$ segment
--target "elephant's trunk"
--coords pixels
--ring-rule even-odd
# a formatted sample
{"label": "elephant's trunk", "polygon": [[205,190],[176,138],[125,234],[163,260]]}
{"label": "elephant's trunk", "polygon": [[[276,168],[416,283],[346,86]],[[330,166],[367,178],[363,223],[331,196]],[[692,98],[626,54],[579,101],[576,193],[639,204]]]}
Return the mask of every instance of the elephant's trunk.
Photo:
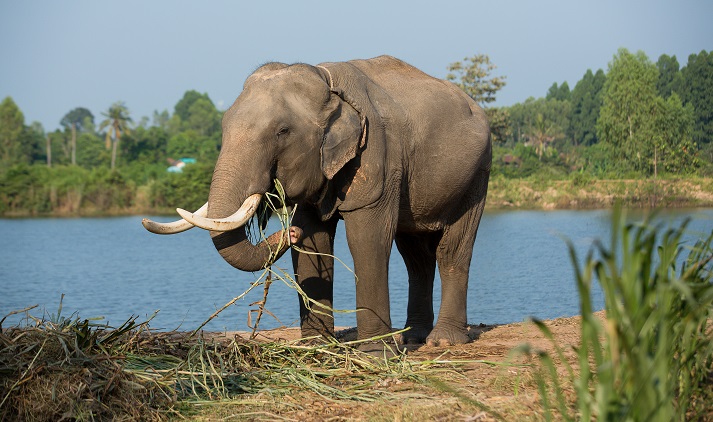
{"label": "elephant's trunk", "polygon": [[[247,236],[245,224],[254,214],[258,202],[254,202],[255,194],[262,194],[267,190],[267,186],[252,187],[248,186],[240,186],[243,179],[236,175],[232,168],[226,168],[219,158],[211,185],[208,207],[208,215],[206,220],[214,222],[236,214],[236,210],[244,210],[242,217],[241,227],[226,231],[211,230],[210,234],[216,248],[224,259],[232,266],[244,271],[257,271],[263,269],[272,261],[276,260],[289,248],[290,244],[296,242],[301,235],[301,231],[295,227],[288,230],[281,230],[271,235],[256,245],[252,244]],[[268,187],[270,179],[268,175],[267,179]]]}
{"label": "elephant's trunk", "polygon": [[244,271],[258,271],[266,267],[270,262],[279,258],[290,247],[290,236],[288,232],[284,230],[278,231],[256,245],[254,245],[247,239],[245,226],[238,229],[226,232],[219,232],[211,231],[211,235],[214,245],[221,255],[228,263],[234,267]]}

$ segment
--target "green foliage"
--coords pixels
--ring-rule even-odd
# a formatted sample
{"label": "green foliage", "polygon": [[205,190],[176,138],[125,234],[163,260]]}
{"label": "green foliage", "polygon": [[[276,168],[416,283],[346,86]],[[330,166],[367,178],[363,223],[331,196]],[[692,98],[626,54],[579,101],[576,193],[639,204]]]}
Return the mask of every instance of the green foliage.
{"label": "green foliage", "polygon": [[94,209],[103,210],[121,209],[130,207],[135,196],[135,184],[127,179],[123,174],[115,170],[108,170],[105,168],[98,168],[91,171],[88,178],[85,195],[85,201],[89,202]]}
{"label": "green foliage", "polygon": [[167,148],[169,135],[165,129],[155,126],[148,127],[150,128],[139,127],[126,136],[125,140],[122,144],[121,156],[125,166],[136,161],[145,165],[150,165],[160,163],[167,163]]}
{"label": "green foliage", "polygon": [[655,106],[654,131],[653,143],[655,148],[654,166],[661,165],[667,172],[680,174],[685,173],[691,173],[698,165],[699,161],[695,155],[696,149],[692,139],[694,116],[693,107],[689,104],[684,107],[678,95],[674,93],[666,100],[658,96]]}
{"label": "green foliage", "polygon": [[511,143],[524,142],[533,145],[537,144],[541,150],[544,145],[563,140],[570,124],[571,104],[569,100],[546,99],[542,98],[536,99],[530,97],[525,102],[513,105],[509,109],[509,119],[511,130]]}
{"label": "green foliage", "polygon": [[615,147],[610,144],[601,142],[581,150],[582,159],[584,163],[584,170],[596,177],[605,178],[615,178],[618,176],[622,176],[629,170],[625,163],[617,157],[618,152]]}
{"label": "green foliage", "polygon": [[222,113],[217,110],[207,93],[201,94],[193,90],[185,92],[183,97],[176,105],[172,123],[174,134],[176,134],[180,131],[192,131],[202,137],[212,137],[221,132],[221,125]]}
{"label": "green foliage", "polygon": [[136,183],[126,177],[123,173],[103,167],[87,169],[78,166],[60,165],[50,168],[44,166],[20,164],[15,165],[0,173],[0,214],[11,215],[41,215],[51,213],[74,215],[97,212],[109,212],[131,208],[136,193]]}
{"label": "green foliage", "polygon": [[21,143],[25,145],[30,155],[30,162],[35,163],[39,161],[45,164],[46,160],[46,139],[43,127],[39,122],[33,122],[32,124],[24,126],[22,135],[21,136]]}
{"label": "green foliage", "polygon": [[210,100],[207,94],[208,93],[202,94],[194,90],[190,90],[185,92],[183,97],[177,102],[174,108],[174,115],[178,117],[181,121],[185,121],[189,120],[190,116],[189,108],[197,101],[201,99]]}
{"label": "green foliage", "polygon": [[167,144],[166,151],[167,157],[175,159],[179,159],[183,157],[190,157],[199,159],[202,161],[209,161],[213,162],[217,159],[219,142],[212,138],[201,136],[197,133],[189,130],[190,131],[181,132],[170,137]]}
{"label": "green foliage", "polygon": [[196,163],[185,167],[182,173],[167,173],[166,176],[156,181],[151,187],[151,191],[152,205],[156,207],[168,207],[178,204],[187,209],[197,209],[207,201],[214,165],[205,163]]}
{"label": "green foliage", "polygon": [[[556,409],[564,420],[681,421],[700,418],[711,397],[709,376],[713,361],[713,339],[710,335],[710,320],[713,316],[713,231],[697,242],[683,260],[687,223],[667,229],[647,221],[642,224],[627,224],[621,212],[614,212],[611,243],[608,247],[598,242],[588,255],[582,266],[571,242],[569,247],[581,303],[581,345],[576,349],[578,372],[574,371],[548,327],[541,322],[535,321],[541,331],[554,343],[557,356],[565,365],[568,371],[567,381],[573,384],[576,394],[574,408],[565,398],[562,392],[563,382],[556,372],[552,357],[546,352],[538,352],[542,370],[536,378],[548,421],[553,418],[551,410]],[[602,321],[593,314],[591,290],[596,278],[604,292],[606,320]]]}
{"label": "green foliage", "polygon": [[153,118],[153,126],[157,127],[165,131],[169,128],[170,115],[167,110],[163,110],[162,112],[154,111]]}
{"label": "green foliage", "polygon": [[115,102],[107,111],[101,114],[107,118],[101,122],[99,129],[101,130],[108,128],[106,135],[106,147],[108,150],[111,144],[111,151],[112,149],[111,160],[111,169],[115,169],[118,146],[122,134],[130,134],[129,124],[132,120],[128,110],[123,102]]}
{"label": "green foliage", "polygon": [[195,131],[202,136],[209,136],[220,131],[222,115],[215,107],[211,100],[207,97],[197,99],[189,108],[188,112],[189,114],[188,118],[184,121],[184,130],[191,130]]}
{"label": "green foliage", "polygon": [[680,94],[684,104],[692,104],[695,114],[693,136],[693,140],[701,146],[703,146],[713,143],[713,101],[710,100],[713,98],[713,51],[710,52],[702,51],[698,54],[693,54],[689,56],[687,65],[681,70],[682,80]]}
{"label": "green foliage", "polygon": [[665,100],[657,94],[661,90],[673,89],[675,82],[675,73],[671,73],[676,67],[675,59],[662,56],[658,66],[664,70],[664,84],[660,85],[659,70],[648,59],[643,52],[632,54],[622,48],[611,63],[604,89],[604,97],[597,128],[599,138],[608,143],[622,153],[624,161],[634,169],[647,175],[658,173],[660,168],[673,173],[692,172],[697,165],[691,133],[694,120],[693,110],[690,106],[684,107],[679,97],[674,92]]}
{"label": "green foliage", "polygon": [[503,107],[489,107],[484,110],[488,119],[491,133],[491,138],[493,142],[501,143],[507,141],[507,139],[511,137],[510,125],[508,123],[510,117],[510,113],[508,109]]}
{"label": "green foliage", "polygon": [[559,152],[553,147],[548,148],[540,158],[535,148],[520,143],[511,148],[496,146],[494,149],[492,175],[501,175],[508,178],[527,178],[541,180],[561,179],[566,177],[567,171],[566,164],[563,160]]}
{"label": "green foliage", "polygon": [[50,211],[51,207],[46,194],[46,184],[49,180],[49,169],[43,166],[30,166],[26,164],[17,164],[8,168],[4,171],[0,172],[0,214],[10,214],[18,212],[28,212],[32,214],[37,214]]}
{"label": "green foliage", "polygon": [[597,142],[596,129],[596,124],[602,103],[602,90],[606,77],[603,71],[600,69],[594,75],[590,69],[585,74],[581,80],[576,84],[571,94],[572,109],[571,122],[568,134],[575,145],[592,145]]}
{"label": "green foliage", "polygon": [[31,146],[27,144],[26,139],[22,137],[24,130],[24,115],[11,97],[6,97],[0,104],[0,164],[6,165],[21,162],[30,163]]}
{"label": "green foliage", "polygon": [[699,174],[703,176],[709,177],[713,176],[713,143],[707,143],[697,152],[696,156],[699,160]]}
{"label": "green foliage", "polygon": [[60,125],[67,129],[68,129],[73,125],[75,126],[76,130],[81,131],[90,129],[93,129],[94,121],[94,117],[92,113],[87,109],[83,107],[77,107],[65,115],[60,122]]}
{"label": "green foliage", "polygon": [[67,134],[58,130],[57,130],[46,135],[50,143],[49,150],[52,158],[51,165],[63,165],[71,163],[71,144],[70,139]]}
{"label": "green foliage", "polygon": [[505,86],[505,76],[491,77],[490,74],[496,67],[485,54],[478,54],[471,57],[464,58],[462,62],[455,62],[450,64],[447,68],[449,72],[445,79],[453,82],[457,85],[477,102],[481,105],[494,102],[496,93]]}
{"label": "green foliage", "polygon": [[568,84],[565,80],[560,86],[555,82],[549,89],[546,95],[547,100],[553,99],[563,101],[571,99],[571,94],[570,89]]}
{"label": "green foliage", "polygon": [[76,164],[85,168],[93,168],[101,166],[109,167],[111,158],[110,152],[105,148],[101,138],[95,132],[81,132],[78,137],[77,140]]}
{"label": "green foliage", "polygon": [[654,126],[650,117],[653,112],[657,95],[656,86],[658,78],[658,71],[641,50],[634,55],[624,48],[620,50],[609,65],[609,69],[604,87],[603,102],[597,124],[597,135],[600,140],[611,144],[621,151],[624,159],[633,167],[640,171],[648,168],[653,160],[653,149],[650,141],[654,134]]}
{"label": "green foliage", "polygon": [[[114,104],[103,114],[105,118],[99,125],[99,130],[106,129],[105,140],[110,143],[105,147],[100,134],[95,131],[93,115],[87,109],[79,107],[67,113],[61,122],[65,129],[45,134],[40,124],[25,126],[22,114],[9,96],[4,102],[0,112],[5,118],[5,124],[1,128],[14,154],[7,164],[0,167],[0,215],[88,214],[106,212],[129,212],[136,207],[143,209],[148,206],[162,207],[179,203],[184,206],[201,205],[206,201],[214,163],[218,155],[221,136],[221,114],[206,95],[188,91],[176,108],[186,120],[176,115],[171,118],[167,112],[155,113],[155,125],[149,127],[147,118],[142,120],[142,124],[132,128],[132,121],[124,104],[120,102]],[[182,174],[171,174],[167,172],[169,158],[179,159],[185,157],[196,158],[199,164],[189,165]],[[119,164],[123,170],[115,170]]]}
{"label": "green foliage", "polygon": [[663,53],[659,58],[656,64],[659,71],[659,77],[657,85],[657,90],[660,96],[667,99],[671,94],[680,92],[682,81],[682,75],[680,71],[680,66],[675,56],[669,56]]}

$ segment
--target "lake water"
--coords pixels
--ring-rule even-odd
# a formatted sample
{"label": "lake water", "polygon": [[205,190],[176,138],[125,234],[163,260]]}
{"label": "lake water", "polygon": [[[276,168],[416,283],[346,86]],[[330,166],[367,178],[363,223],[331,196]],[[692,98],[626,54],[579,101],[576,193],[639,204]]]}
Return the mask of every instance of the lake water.
{"label": "lake water", "polygon": [[[218,308],[245,291],[258,274],[240,272],[227,265],[215,250],[207,232],[197,229],[171,236],[154,236],[143,229],[140,216],[114,218],[52,219],[0,219],[0,319],[11,311],[38,304],[31,314],[38,317],[57,313],[61,295],[65,294],[62,314],[68,316],[75,311],[81,318],[104,317],[109,324],[117,326],[135,314],[141,321],[158,310],[158,314],[151,324],[152,328],[163,330],[196,328]],[[571,265],[564,238],[571,239],[582,257],[597,237],[609,241],[610,211],[489,211],[485,213],[475,246],[468,296],[468,322],[488,324],[518,322],[530,317],[551,318],[579,314],[579,304]],[[278,280],[270,289],[266,308],[280,320],[265,315],[259,327],[298,326],[299,311],[296,293]],[[407,275],[399,254],[394,247],[390,267],[391,322],[397,327],[402,327],[406,320]],[[206,327],[211,330],[246,330],[251,303],[262,299],[262,288],[258,288],[223,312]],[[713,209],[665,211],[659,218],[676,223],[687,217],[694,218],[689,228],[692,234],[710,233],[713,228]],[[335,270],[335,309],[353,309],[355,305],[354,276],[337,262]],[[337,234],[335,255],[352,266],[341,222]],[[336,315],[337,326],[355,326],[354,313]],[[276,265],[292,271],[288,252]],[[434,297],[436,312],[440,299],[440,285],[437,279]],[[599,308],[603,306],[601,292],[595,290],[594,301]],[[4,327],[19,322],[22,315],[8,317]],[[631,219],[642,216],[629,212]]]}

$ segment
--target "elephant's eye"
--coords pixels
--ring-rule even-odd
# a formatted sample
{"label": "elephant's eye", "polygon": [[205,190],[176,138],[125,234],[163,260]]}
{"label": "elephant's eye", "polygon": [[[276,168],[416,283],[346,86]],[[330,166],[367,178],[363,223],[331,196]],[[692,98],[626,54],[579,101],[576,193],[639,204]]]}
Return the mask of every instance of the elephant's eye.
{"label": "elephant's eye", "polygon": [[277,137],[283,136],[287,134],[289,132],[289,128],[285,127],[283,127],[279,129],[276,135],[277,135]]}

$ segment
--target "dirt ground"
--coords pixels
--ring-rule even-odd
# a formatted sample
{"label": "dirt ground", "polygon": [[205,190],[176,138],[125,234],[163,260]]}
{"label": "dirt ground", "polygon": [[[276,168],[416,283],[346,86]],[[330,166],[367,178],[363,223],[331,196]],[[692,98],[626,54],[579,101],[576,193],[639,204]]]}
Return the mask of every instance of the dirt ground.
{"label": "dirt ground", "polygon": [[[407,421],[430,420],[449,421],[544,420],[534,378],[535,360],[514,351],[526,344],[533,350],[555,351],[552,344],[531,322],[495,326],[470,326],[472,343],[448,347],[432,347],[417,344],[409,348],[407,362],[438,361],[443,363],[436,372],[427,375],[423,384],[386,378],[378,388],[396,393],[397,399],[388,399],[367,403],[344,400],[334,401],[309,393],[281,398],[279,403],[267,396],[261,406],[255,404],[213,407],[193,416],[205,420],[322,420],[326,421],[359,420]],[[570,361],[575,361],[572,346],[579,344],[580,317],[573,317],[545,321]],[[299,337],[299,329],[280,329],[261,332],[259,338],[270,341],[294,340]],[[342,332],[343,340],[349,340],[354,330]],[[560,364],[560,374],[565,375],[564,367]],[[601,311],[598,316],[603,319]]]}

